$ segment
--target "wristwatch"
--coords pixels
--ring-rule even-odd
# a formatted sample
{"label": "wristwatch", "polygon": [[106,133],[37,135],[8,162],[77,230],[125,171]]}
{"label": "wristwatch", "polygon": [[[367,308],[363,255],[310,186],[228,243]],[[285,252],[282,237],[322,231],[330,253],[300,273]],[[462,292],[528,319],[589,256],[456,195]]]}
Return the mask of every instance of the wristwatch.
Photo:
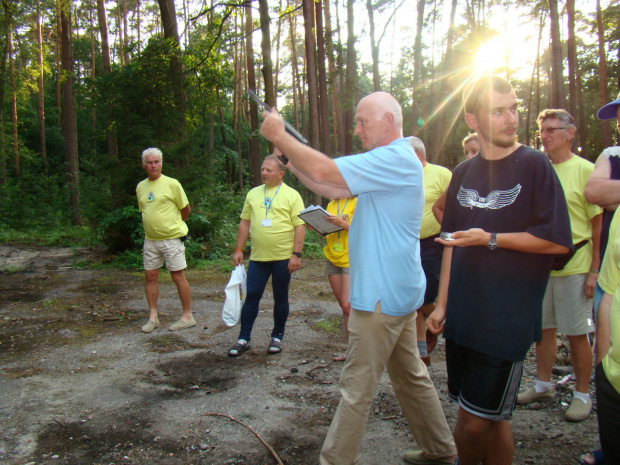
{"label": "wristwatch", "polygon": [[301,252],[292,252],[292,254],[297,256],[297,257],[301,258],[302,254]]}
{"label": "wristwatch", "polygon": [[486,245],[487,248],[492,251],[496,250],[498,248],[497,241],[497,233],[493,232],[491,235],[489,242]]}

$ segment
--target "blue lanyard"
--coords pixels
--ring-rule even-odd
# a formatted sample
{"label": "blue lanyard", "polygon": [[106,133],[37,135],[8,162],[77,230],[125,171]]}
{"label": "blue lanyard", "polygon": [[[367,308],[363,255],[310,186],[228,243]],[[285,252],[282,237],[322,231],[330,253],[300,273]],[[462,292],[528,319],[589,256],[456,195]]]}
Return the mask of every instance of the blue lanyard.
{"label": "blue lanyard", "polygon": [[272,199],[268,199],[266,195],[266,185],[264,185],[264,204],[266,207],[266,213],[265,217],[267,218],[269,209],[271,208],[272,203],[276,196],[282,184],[280,184],[277,189]]}
{"label": "blue lanyard", "polygon": [[[340,207],[339,209],[340,200],[338,200],[337,203],[337,215],[340,219]],[[345,201],[343,208],[343,216],[349,199],[347,198]],[[340,239],[340,235],[341,231],[338,231],[338,235],[337,238]]]}

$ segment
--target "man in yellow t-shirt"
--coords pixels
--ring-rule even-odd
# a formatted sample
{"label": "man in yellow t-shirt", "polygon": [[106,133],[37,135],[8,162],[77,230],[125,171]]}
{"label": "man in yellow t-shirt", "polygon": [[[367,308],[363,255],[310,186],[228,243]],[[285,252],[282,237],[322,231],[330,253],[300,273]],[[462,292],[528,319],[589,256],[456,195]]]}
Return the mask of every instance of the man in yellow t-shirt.
{"label": "man in yellow t-shirt", "polygon": [[251,252],[247,275],[247,296],[241,311],[241,328],[238,340],[228,353],[230,357],[235,357],[250,349],[251,332],[258,313],[258,306],[269,278],[271,275],[274,298],[274,325],[268,350],[269,355],[282,352],[282,340],[289,311],[288,290],[292,273],[300,268],[300,260],[305,234],[304,222],[298,215],[304,208],[303,202],[298,192],[283,183],[285,168],[275,155],[269,155],[264,159],[261,169],[263,185],[253,188],[247,195],[241,215],[233,261],[235,266],[243,263],[243,247],[251,237]]}
{"label": "man in yellow t-shirt", "polygon": [[599,206],[588,203],[585,198],[585,185],[594,168],[592,163],[572,153],[570,147],[576,131],[575,121],[567,111],[559,109],[546,109],[539,115],[538,120],[541,141],[563,188],[569,213],[573,243],[575,254],[562,269],[551,272],[543,303],[542,340],[536,343],[537,384],[518,396],[517,404],[553,400],[554,391],[551,382],[552,371],[557,352],[556,330],[566,335],[570,344],[570,356],[576,382],[573,398],[564,418],[569,421],[583,421],[589,416],[592,404],[589,394],[589,386],[592,370],[592,349],[587,335],[594,330],[592,315],[592,303],[600,262],[599,246],[602,218],[602,210]]}
{"label": "man in yellow t-shirt", "polygon": [[420,231],[420,249],[422,264],[426,279],[426,287],[423,306],[419,308],[416,319],[418,348],[421,358],[427,366],[431,363],[429,354],[433,349],[437,341],[437,336],[426,330],[425,320],[435,308],[435,302],[438,293],[443,249],[443,245],[435,241],[440,232],[440,226],[433,213],[432,209],[435,202],[447,190],[452,174],[447,168],[427,162],[425,146],[422,140],[414,136],[410,136],[409,141],[423,167],[423,177],[425,200],[422,221]]}
{"label": "man in yellow t-shirt", "polygon": [[142,152],[142,163],[148,177],[137,185],[136,191],[139,207],[142,216],[145,238],[143,249],[143,258],[146,281],[145,285],[146,295],[150,313],[148,322],[141,328],[143,332],[150,333],[160,325],[157,308],[159,292],[158,280],[159,270],[165,262],[178,291],[183,307],[182,317],[167,329],[174,331],[196,326],[191,310],[191,292],[184,273],[186,266],[184,241],[187,237],[188,228],[185,222],[191,211],[188,200],[181,185],[176,179],[170,178],[162,174],[162,152],[156,148],[149,148]]}

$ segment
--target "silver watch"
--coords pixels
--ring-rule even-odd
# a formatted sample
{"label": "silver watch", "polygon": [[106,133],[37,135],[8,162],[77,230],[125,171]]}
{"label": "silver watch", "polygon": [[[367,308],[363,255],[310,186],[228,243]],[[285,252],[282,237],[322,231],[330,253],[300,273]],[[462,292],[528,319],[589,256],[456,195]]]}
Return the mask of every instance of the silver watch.
{"label": "silver watch", "polygon": [[493,232],[491,235],[489,242],[485,245],[488,249],[493,251],[497,249],[498,248],[497,241],[497,233]]}

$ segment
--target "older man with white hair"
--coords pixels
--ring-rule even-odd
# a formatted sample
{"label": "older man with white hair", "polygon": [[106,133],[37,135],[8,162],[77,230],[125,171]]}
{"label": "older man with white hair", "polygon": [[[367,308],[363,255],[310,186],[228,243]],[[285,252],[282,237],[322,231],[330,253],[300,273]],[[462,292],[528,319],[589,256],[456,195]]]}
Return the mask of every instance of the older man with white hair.
{"label": "older man with white hair", "polygon": [[148,177],[137,185],[136,191],[139,207],[142,217],[145,234],[143,250],[143,258],[146,282],[145,286],[146,296],[149,307],[149,320],[141,329],[144,333],[149,333],[159,326],[158,309],[159,288],[158,283],[159,270],[165,263],[177,288],[183,309],[181,318],[167,329],[173,331],[185,329],[196,325],[191,310],[191,290],[184,274],[186,266],[184,242],[188,234],[187,219],[191,210],[188,200],[180,183],[176,180],[162,174],[163,156],[158,148],[148,148],[142,152],[142,163]]}

